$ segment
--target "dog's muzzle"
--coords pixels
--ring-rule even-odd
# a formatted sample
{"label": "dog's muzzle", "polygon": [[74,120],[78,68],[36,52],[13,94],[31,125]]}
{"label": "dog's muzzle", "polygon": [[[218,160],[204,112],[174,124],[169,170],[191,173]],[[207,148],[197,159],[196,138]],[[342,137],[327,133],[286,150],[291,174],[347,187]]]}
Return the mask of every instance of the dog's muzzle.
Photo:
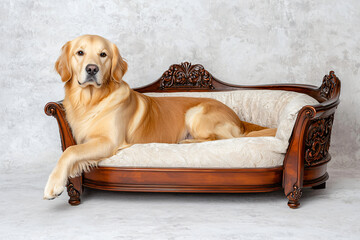
{"label": "dog's muzzle", "polygon": [[92,76],[95,76],[99,70],[98,66],[94,64],[88,64],[85,69],[88,74]]}
{"label": "dog's muzzle", "polygon": [[97,65],[93,64],[88,64],[85,69],[85,70],[87,74],[84,82],[83,83],[77,82],[81,85],[83,85],[87,83],[93,84],[94,83],[98,86],[102,85],[97,82],[97,77],[95,76],[99,71],[99,67]]}

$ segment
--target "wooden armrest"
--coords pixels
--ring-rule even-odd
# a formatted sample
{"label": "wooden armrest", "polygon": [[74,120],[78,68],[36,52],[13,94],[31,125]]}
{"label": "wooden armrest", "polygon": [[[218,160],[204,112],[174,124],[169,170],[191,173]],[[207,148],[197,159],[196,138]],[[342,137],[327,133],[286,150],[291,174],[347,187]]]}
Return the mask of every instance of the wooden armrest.
{"label": "wooden armrest", "polygon": [[[58,123],[61,142],[63,152],[64,150],[70,146],[77,144],[72,134],[71,128],[66,119],[66,114],[65,109],[61,101],[57,102],[50,102],[46,104],[44,110],[47,115],[55,117]],[[82,175],[77,177],[68,179],[67,187],[68,195],[70,196],[69,203],[72,205],[76,205],[80,204],[80,196],[83,191],[82,181],[83,177]]]}
{"label": "wooden armrest", "polygon": [[288,196],[289,200],[295,200],[301,196],[301,189],[303,186],[303,178],[304,168],[316,166],[329,161],[330,157],[328,151],[330,144],[330,139],[334,116],[335,111],[340,102],[339,98],[340,96],[341,83],[332,70],[330,73],[324,77],[322,85],[318,88],[317,93],[318,99],[323,97],[323,101],[317,105],[309,106],[311,105],[305,106],[299,111],[292,134],[284,161],[283,186],[285,193]]}
{"label": "wooden armrest", "polygon": [[50,102],[46,104],[44,109],[45,113],[49,116],[52,116],[56,118],[58,123],[61,141],[63,151],[68,147],[72,145],[76,145],[76,142],[72,134],[71,128],[70,127],[66,119],[66,115],[65,110],[61,101],[58,102]]}

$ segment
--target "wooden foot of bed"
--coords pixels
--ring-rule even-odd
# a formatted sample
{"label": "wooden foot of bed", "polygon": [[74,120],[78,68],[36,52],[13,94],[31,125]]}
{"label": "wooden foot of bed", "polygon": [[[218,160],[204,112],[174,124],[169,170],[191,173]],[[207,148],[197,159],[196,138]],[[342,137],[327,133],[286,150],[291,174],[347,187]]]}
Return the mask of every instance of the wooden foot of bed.
{"label": "wooden foot of bed", "polygon": [[288,206],[293,209],[295,209],[299,207],[300,205],[299,199],[301,198],[302,193],[301,188],[299,188],[295,185],[294,184],[294,188],[292,192],[287,195],[288,200]]}
{"label": "wooden foot of bed", "polygon": [[300,206],[300,202],[299,201],[295,201],[289,200],[288,202],[288,206],[293,209],[295,209],[299,207]]}
{"label": "wooden foot of bed", "polygon": [[312,189],[325,189],[326,187],[326,182],[323,183],[319,185],[313,186],[312,185]]}
{"label": "wooden foot of bed", "polygon": [[82,176],[78,176],[80,177],[73,178],[69,178],[67,187],[67,191],[70,198],[68,202],[69,202],[70,205],[75,206],[80,204],[81,203],[81,199],[80,197],[83,191],[82,180]]}

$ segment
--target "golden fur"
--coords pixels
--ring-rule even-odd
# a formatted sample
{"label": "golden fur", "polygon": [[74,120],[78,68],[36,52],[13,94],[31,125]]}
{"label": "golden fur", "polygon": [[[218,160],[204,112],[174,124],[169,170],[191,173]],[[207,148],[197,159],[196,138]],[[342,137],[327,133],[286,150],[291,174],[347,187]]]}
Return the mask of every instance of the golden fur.
{"label": "golden fur", "polygon": [[[52,199],[60,195],[64,189],[69,176],[75,176],[95,165],[102,159],[111,156],[120,150],[137,143],[159,142],[164,143],[177,143],[196,142],[250,136],[273,136],[277,129],[269,129],[241,121],[231,109],[222,103],[213,99],[205,98],[163,97],[149,97],[134,91],[121,79],[127,70],[127,64],[122,58],[116,46],[104,38],[93,35],[84,35],[66,43],[62,48],[62,53],[56,62],[55,67],[65,85],[65,97],[63,103],[66,111],[67,119],[71,127],[77,144],[66,149],[60,158],[56,166],[50,175],[44,191],[44,199]],[[90,65],[99,67],[95,75],[91,75]],[[194,139],[184,139],[189,133]]]}

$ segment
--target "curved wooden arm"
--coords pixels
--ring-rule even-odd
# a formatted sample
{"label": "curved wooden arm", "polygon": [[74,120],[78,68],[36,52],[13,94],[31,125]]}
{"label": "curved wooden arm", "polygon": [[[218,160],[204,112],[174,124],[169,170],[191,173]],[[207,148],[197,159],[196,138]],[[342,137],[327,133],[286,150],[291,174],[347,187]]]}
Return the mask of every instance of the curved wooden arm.
{"label": "curved wooden arm", "polygon": [[285,194],[289,199],[289,203],[296,205],[301,195],[301,189],[303,186],[303,182],[304,168],[319,165],[330,160],[330,156],[328,153],[330,142],[331,130],[334,118],[334,114],[337,107],[340,102],[339,98],[340,94],[341,83],[332,70],[330,73],[324,77],[323,82],[317,92],[318,96],[325,99],[319,104],[312,106],[305,106],[299,111],[292,135],[289,141],[289,146],[284,161],[283,186]]}
{"label": "curved wooden arm", "polygon": [[48,116],[52,116],[56,118],[58,123],[61,141],[63,151],[68,147],[76,144],[76,142],[72,134],[71,128],[70,127],[66,119],[66,115],[65,110],[62,104],[62,100],[58,102],[50,102],[46,104],[44,110],[45,112]]}
{"label": "curved wooden arm", "polygon": [[[304,106],[298,114],[289,144],[289,146],[285,158],[284,162],[283,181],[283,186],[286,197],[287,196],[292,193],[299,188],[298,192],[303,186],[304,160],[304,143],[305,133],[309,122],[311,117],[315,115],[315,111],[314,107],[310,106]],[[300,196],[301,196],[301,192],[299,192]]]}
{"label": "curved wooden arm", "polygon": [[[44,110],[47,115],[55,117],[58,123],[61,142],[63,152],[64,150],[70,146],[77,144],[74,138],[70,127],[66,119],[66,114],[64,106],[63,108],[62,100],[57,102],[50,102],[46,104]],[[83,179],[83,175],[77,177],[68,179],[67,188],[68,194],[70,198],[68,202],[72,205],[79,205],[81,201],[80,197],[83,191],[83,187],[82,183]]]}

